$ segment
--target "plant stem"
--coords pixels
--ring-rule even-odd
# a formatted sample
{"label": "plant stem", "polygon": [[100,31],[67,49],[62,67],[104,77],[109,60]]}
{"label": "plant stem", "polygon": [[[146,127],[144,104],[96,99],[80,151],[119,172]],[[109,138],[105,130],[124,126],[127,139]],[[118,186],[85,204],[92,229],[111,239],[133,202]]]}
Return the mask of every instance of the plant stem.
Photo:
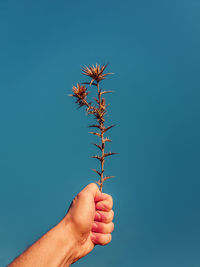
{"label": "plant stem", "polygon": [[[103,175],[104,173],[104,160],[105,162],[104,152],[105,144],[103,139],[104,131],[103,133],[104,128],[104,124],[103,119],[102,121],[100,117],[99,123],[101,132],[101,144],[102,150],[101,148],[102,153],[101,158],[102,158],[101,163],[101,170],[100,187],[100,192],[102,192],[103,183],[104,179],[103,181],[104,175]],[[98,95],[99,105],[100,115],[102,111],[101,92],[99,86],[99,82],[97,82]]]}
{"label": "plant stem", "polygon": [[101,177],[100,190],[102,193],[103,182],[103,180],[104,176],[103,178],[104,168],[104,159],[105,161],[104,154],[104,149],[105,143],[103,141],[103,133],[101,133],[101,137],[102,147],[102,154],[101,169]]}

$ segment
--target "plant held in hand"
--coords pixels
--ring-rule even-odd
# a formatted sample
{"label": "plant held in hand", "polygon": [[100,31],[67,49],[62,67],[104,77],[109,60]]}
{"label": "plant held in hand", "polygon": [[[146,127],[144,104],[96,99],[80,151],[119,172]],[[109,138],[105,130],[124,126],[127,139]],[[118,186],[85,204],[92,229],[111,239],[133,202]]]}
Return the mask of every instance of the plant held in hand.
{"label": "plant held in hand", "polygon": [[[116,125],[105,126],[105,116],[107,112],[107,108],[106,101],[104,95],[108,93],[112,93],[112,91],[103,91],[100,87],[100,82],[106,78],[106,76],[113,73],[104,73],[105,69],[106,69],[107,65],[101,65],[96,64],[96,65],[82,67],[82,74],[91,78],[90,82],[85,82],[72,87],[73,94],[69,94],[76,99],[76,102],[80,108],[81,107],[85,106],[87,113],[93,115],[96,122],[95,124],[88,126],[97,130],[96,131],[88,132],[100,138],[100,144],[93,144],[101,151],[101,155],[96,155],[91,158],[99,159],[101,166],[101,171],[94,169],[92,170],[97,173],[100,177],[99,181],[97,182],[100,188],[101,193],[102,192],[103,182],[115,176],[104,176],[104,168],[105,158],[112,155],[117,154],[113,152],[105,152],[105,146],[106,142],[111,142],[112,140],[104,136],[105,133]],[[94,99],[95,103],[88,101],[87,97],[89,93],[85,85],[93,86],[96,87],[96,96]]]}

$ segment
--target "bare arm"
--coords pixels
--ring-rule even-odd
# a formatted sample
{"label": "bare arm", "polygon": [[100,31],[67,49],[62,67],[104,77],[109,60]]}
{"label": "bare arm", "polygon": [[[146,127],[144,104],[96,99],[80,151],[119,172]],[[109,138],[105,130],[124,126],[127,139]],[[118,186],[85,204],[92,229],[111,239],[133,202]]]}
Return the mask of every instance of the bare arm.
{"label": "bare arm", "polygon": [[108,195],[100,192],[96,184],[90,184],[82,190],[74,199],[66,215],[61,222],[60,222],[37,241],[23,253],[11,263],[8,267],[59,267],[69,266],[74,262],[83,257],[93,250],[95,244],[104,245],[108,244],[111,240],[111,233],[114,229],[114,225],[112,222],[114,214],[112,210],[112,198]]}

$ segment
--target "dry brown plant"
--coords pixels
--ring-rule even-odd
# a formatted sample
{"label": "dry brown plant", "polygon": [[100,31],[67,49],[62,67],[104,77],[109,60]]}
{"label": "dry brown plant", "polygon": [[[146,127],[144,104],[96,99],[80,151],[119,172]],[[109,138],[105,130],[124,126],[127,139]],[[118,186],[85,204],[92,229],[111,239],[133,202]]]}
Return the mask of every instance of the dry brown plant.
{"label": "dry brown plant", "polygon": [[[106,101],[104,95],[108,93],[112,93],[112,91],[102,91],[102,88],[100,88],[100,82],[105,79],[109,75],[113,73],[104,73],[105,69],[106,69],[107,65],[100,65],[96,64],[96,66],[92,65],[93,66],[86,66],[82,67],[82,74],[91,78],[90,82],[79,83],[75,86],[72,87],[73,94],[70,94],[70,96],[74,97],[79,107],[85,106],[87,114],[93,115],[96,123],[89,126],[90,127],[96,129],[96,130],[88,133],[95,135],[100,138],[100,144],[93,144],[101,151],[101,155],[92,156],[92,158],[96,158],[100,162],[101,170],[99,171],[93,168],[93,171],[97,173],[100,178],[97,182],[100,188],[101,193],[102,192],[103,182],[115,176],[104,176],[104,171],[105,159],[109,156],[113,155],[118,153],[110,152],[105,152],[105,146],[106,142],[111,142],[112,140],[110,138],[104,137],[104,134],[113,127],[116,125],[105,126],[105,116],[107,112],[107,108]],[[96,87],[96,97],[94,97],[95,103],[88,101],[87,97],[89,93],[85,85],[93,86]]]}

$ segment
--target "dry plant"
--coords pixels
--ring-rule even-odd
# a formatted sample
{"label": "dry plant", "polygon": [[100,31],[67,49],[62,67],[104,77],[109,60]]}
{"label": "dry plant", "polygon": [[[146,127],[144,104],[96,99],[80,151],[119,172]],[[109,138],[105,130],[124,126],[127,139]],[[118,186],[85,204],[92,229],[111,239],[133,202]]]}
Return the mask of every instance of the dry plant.
{"label": "dry plant", "polygon": [[[108,93],[112,93],[112,91],[103,91],[100,87],[100,82],[106,78],[106,76],[113,73],[104,73],[105,69],[106,69],[107,65],[101,65],[96,64],[96,65],[82,67],[82,74],[90,77],[90,82],[77,83],[77,86],[72,87],[73,94],[69,94],[76,99],[76,103],[77,103],[79,107],[85,107],[87,114],[92,114],[96,122],[97,123],[88,126],[97,130],[90,132],[88,132],[100,138],[100,144],[93,144],[101,151],[101,155],[92,156],[92,158],[95,158],[100,161],[101,169],[100,171],[93,169],[93,171],[97,173],[100,177],[99,181],[96,183],[100,186],[100,190],[102,193],[103,182],[115,176],[104,176],[104,170],[105,158],[112,155],[117,154],[113,152],[105,152],[105,146],[106,142],[111,142],[112,140],[110,138],[104,137],[104,134],[113,127],[116,125],[105,126],[105,116],[107,112],[107,108],[106,101],[104,95]],[[87,97],[90,92],[87,89],[85,85],[93,86],[96,87],[96,95],[93,102],[88,101]]]}

